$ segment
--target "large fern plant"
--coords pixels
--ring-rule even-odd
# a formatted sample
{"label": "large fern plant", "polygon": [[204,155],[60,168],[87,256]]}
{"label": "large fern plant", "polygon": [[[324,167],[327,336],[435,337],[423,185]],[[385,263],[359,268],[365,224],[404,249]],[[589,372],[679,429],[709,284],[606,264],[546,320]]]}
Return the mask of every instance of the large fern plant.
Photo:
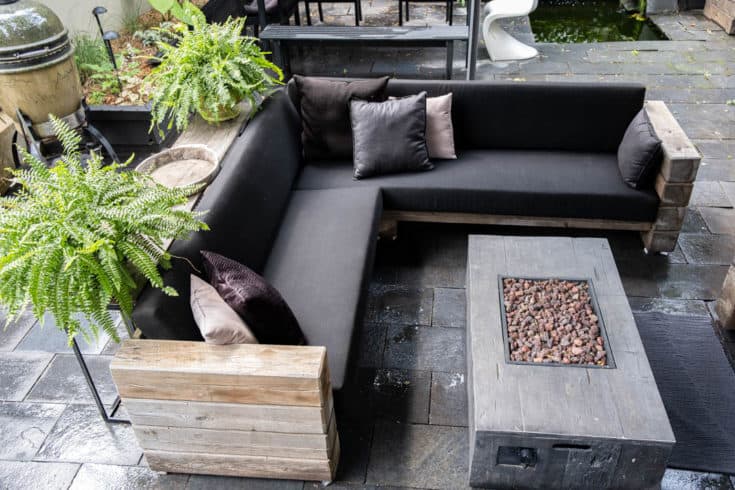
{"label": "large fern plant", "polygon": [[151,91],[153,127],[168,120],[168,127],[175,125],[179,132],[187,127],[191,113],[196,111],[210,122],[216,123],[237,116],[239,102],[246,99],[255,107],[257,95],[265,95],[284,79],[279,67],[268,60],[254,38],[243,36],[245,18],[231,19],[221,24],[207,24],[203,14],[196,7],[186,2],[189,24],[182,23],[173,28],[179,43],[175,46],[165,43],[158,44],[162,52],[161,63],[146,79]]}
{"label": "large fern plant", "polygon": [[[120,171],[126,164],[103,165],[102,158],[94,153],[84,163],[78,150],[81,137],[61,120],[51,118],[64,150],[63,156],[51,168],[24,151],[23,158],[29,168],[14,171],[15,181],[21,185],[15,196],[0,198],[0,304],[9,311],[8,324],[30,306],[38,319],[48,312],[55,318],[55,323],[67,333],[69,341],[80,332],[87,339],[98,335],[100,328],[118,341],[118,337],[108,307],[113,302],[118,304],[123,315],[129,317],[132,312],[134,295],[137,290],[136,276],[144,278],[171,296],[178,293],[172,288],[164,285],[158,266],[168,264],[171,257],[163,248],[164,239],[184,237],[194,230],[207,229],[194,213],[177,207],[187,202],[187,189],[170,189],[156,183],[149,177],[139,173]],[[83,327],[78,314],[86,318],[90,327]]]}

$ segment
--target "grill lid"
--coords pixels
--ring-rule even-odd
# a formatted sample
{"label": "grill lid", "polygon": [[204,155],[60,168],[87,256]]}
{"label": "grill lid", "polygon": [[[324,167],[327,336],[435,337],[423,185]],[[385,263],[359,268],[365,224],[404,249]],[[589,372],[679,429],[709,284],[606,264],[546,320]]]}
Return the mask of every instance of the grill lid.
{"label": "grill lid", "polygon": [[72,54],[72,48],[67,31],[56,14],[48,7],[34,0],[0,0],[0,73],[17,72],[34,70],[67,58]]}

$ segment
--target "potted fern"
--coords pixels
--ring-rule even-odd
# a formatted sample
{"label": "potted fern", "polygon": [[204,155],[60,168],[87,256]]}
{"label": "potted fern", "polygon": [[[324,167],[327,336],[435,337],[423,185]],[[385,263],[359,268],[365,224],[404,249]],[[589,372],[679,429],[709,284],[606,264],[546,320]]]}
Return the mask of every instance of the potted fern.
{"label": "potted fern", "polygon": [[151,89],[152,112],[154,125],[168,120],[168,127],[176,126],[177,130],[182,131],[187,127],[191,112],[197,112],[209,123],[217,123],[237,117],[240,112],[240,102],[246,100],[255,108],[257,97],[265,95],[284,79],[280,69],[266,58],[266,52],[261,51],[256,39],[242,35],[245,18],[229,19],[223,24],[207,24],[203,14],[192,4],[185,2],[183,7],[186,14],[185,21],[173,28],[179,42],[174,46],[163,42],[159,46],[162,52],[161,63],[145,80]]}
{"label": "potted fern", "polygon": [[[176,291],[164,285],[158,267],[167,265],[172,257],[163,249],[164,240],[184,237],[193,231],[207,229],[195,213],[180,208],[187,200],[188,189],[170,189],[157,184],[148,176],[135,172],[120,172],[126,164],[103,165],[102,158],[94,153],[83,162],[79,152],[80,136],[61,120],[51,118],[64,150],[62,157],[51,168],[21,149],[27,168],[14,171],[14,179],[21,189],[13,196],[0,197],[0,304],[8,310],[8,324],[30,307],[39,320],[48,311],[55,319],[55,323],[66,332],[71,345],[78,333],[88,340],[102,329],[114,339],[119,340],[108,305],[116,303],[124,317],[129,318],[132,312],[134,297],[143,278],[172,296]],[[78,320],[78,313],[88,320],[88,328]]]}

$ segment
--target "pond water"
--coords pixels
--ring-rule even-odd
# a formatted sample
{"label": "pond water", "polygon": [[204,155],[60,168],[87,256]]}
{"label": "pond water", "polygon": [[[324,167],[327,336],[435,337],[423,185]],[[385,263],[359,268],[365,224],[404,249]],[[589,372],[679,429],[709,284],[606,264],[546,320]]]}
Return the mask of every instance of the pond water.
{"label": "pond water", "polygon": [[618,41],[655,40],[666,40],[666,36],[650,20],[638,21],[621,7],[618,0],[539,0],[538,8],[530,15],[531,26],[536,42],[575,43],[584,43]]}

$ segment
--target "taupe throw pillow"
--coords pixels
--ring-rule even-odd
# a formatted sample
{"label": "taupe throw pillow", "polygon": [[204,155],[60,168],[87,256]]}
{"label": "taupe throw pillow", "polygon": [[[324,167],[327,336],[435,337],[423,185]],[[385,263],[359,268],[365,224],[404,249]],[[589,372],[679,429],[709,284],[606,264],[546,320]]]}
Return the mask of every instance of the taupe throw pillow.
{"label": "taupe throw pillow", "polygon": [[190,302],[193,316],[205,342],[222,345],[233,344],[256,344],[258,341],[245,323],[235,311],[224,301],[215,288],[205,281],[194,275],[191,275]]}
{"label": "taupe throw pillow", "polygon": [[388,77],[350,81],[331,80],[294,75],[293,79],[297,88],[303,128],[302,137],[304,156],[306,160],[343,159],[351,158],[353,154],[352,131],[350,124],[350,99],[355,98],[371,101],[385,101]]}
{"label": "taupe throw pillow", "polygon": [[427,98],[427,108],[426,141],[430,158],[443,159],[456,159],[453,128],[451,112],[452,106],[452,92],[441,96]]}
{"label": "taupe throw pillow", "polygon": [[351,103],[351,118],[354,142],[354,179],[360,179],[376,175],[413,171],[431,170],[433,166],[429,159],[426,142],[426,91],[417,95],[380,102],[369,102],[355,99]]}
{"label": "taupe throw pillow", "polygon": [[282,345],[304,345],[306,340],[293,313],[278,291],[262,277],[246,266],[228,258],[212,252],[202,251],[203,263],[211,283],[223,299],[246,323],[260,343]]}

